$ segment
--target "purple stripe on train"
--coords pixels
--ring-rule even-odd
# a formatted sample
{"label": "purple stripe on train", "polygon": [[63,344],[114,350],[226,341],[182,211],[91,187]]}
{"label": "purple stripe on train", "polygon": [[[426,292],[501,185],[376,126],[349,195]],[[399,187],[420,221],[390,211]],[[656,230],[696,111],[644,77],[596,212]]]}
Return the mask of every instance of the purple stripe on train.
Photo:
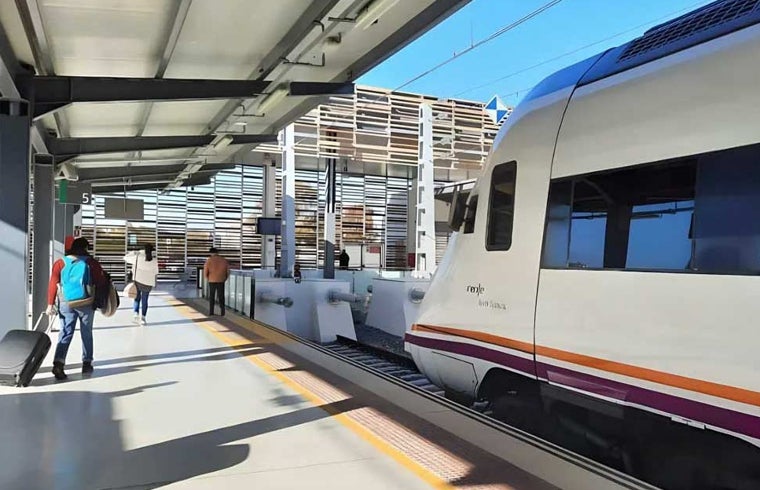
{"label": "purple stripe on train", "polygon": [[534,364],[531,360],[485,347],[471,344],[419,336],[407,333],[405,341],[418,346],[450,352],[491,362],[534,376],[587,392],[668,413],[748,436],[760,439],[760,417],[635,386],[541,362]]}

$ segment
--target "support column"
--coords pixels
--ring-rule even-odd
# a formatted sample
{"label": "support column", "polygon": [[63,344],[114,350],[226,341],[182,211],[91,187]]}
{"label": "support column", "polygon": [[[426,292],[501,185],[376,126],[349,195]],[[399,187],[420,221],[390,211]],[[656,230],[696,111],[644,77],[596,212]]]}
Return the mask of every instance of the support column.
{"label": "support column", "polygon": [[[264,177],[263,217],[274,218],[276,215],[276,161],[272,158],[265,158]],[[264,235],[262,238],[262,268],[267,269],[274,269],[276,262],[276,237],[272,235]]]}
{"label": "support column", "polygon": [[415,271],[434,274],[436,266],[435,219],[433,149],[433,117],[432,106],[425,104],[420,104],[419,142],[419,157],[416,180],[415,261]]}
{"label": "support column", "polygon": [[64,256],[65,250],[66,224],[65,220],[67,213],[67,205],[56,202],[54,210],[53,240],[53,261],[58,260]]}
{"label": "support column", "polygon": [[29,154],[30,127],[29,106],[27,101],[4,99],[0,103],[0,236],[3,240],[0,244],[0,269],[3,275],[3,287],[0,296],[0,309],[3,313],[3,320],[0,324],[0,337],[10,329],[26,328],[27,322],[28,297],[28,236],[30,163]]}
{"label": "support column", "polygon": [[283,129],[281,133],[283,151],[282,157],[282,245],[280,267],[280,277],[292,277],[293,268],[295,261],[295,142],[294,125],[290,124]]}
{"label": "support column", "polygon": [[327,158],[326,177],[326,196],[325,215],[324,238],[324,254],[323,277],[326,279],[335,279],[335,251],[336,229],[336,170],[337,158]]}
{"label": "support column", "polygon": [[51,244],[53,236],[53,217],[55,206],[53,165],[34,164],[33,176],[34,180],[34,218],[32,280],[32,319],[33,323],[45,311],[47,304],[47,289],[51,268]]}
{"label": "support column", "polygon": [[[71,207],[70,205],[67,209],[72,213],[69,215],[67,210],[67,230],[71,230],[67,234],[72,234],[76,228],[81,228],[83,219],[81,206],[77,206]],[[69,219],[71,220],[69,223]]]}
{"label": "support column", "polygon": [[[54,215],[53,232],[54,239],[53,244],[53,261],[63,257],[65,253],[65,240],[67,236],[73,235],[75,226],[75,219],[79,213],[81,206],[73,204],[66,204],[56,203]],[[77,226],[81,226],[81,218],[78,222]]]}

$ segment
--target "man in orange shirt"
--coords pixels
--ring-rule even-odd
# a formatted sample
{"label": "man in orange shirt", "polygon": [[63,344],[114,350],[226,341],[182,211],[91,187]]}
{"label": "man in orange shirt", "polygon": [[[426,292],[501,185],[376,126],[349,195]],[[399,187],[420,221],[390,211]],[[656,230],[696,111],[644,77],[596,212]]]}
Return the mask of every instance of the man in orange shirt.
{"label": "man in orange shirt", "polygon": [[219,255],[217,248],[210,248],[210,256],[205,263],[204,268],[204,275],[209,285],[209,290],[210,316],[214,316],[215,304],[215,299],[218,299],[220,306],[221,316],[225,316],[225,283],[229,276],[229,265],[228,261]]}

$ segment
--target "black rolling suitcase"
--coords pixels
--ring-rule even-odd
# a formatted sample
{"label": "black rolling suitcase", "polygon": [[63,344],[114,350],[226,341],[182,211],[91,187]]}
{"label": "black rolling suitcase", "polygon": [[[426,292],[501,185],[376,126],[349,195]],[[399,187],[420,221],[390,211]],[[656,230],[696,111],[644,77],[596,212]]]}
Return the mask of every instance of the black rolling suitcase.
{"label": "black rolling suitcase", "polygon": [[51,341],[46,332],[37,330],[45,314],[42,314],[36,324],[34,330],[10,330],[0,341],[0,385],[24,387],[28,386],[47,354],[51,346]]}

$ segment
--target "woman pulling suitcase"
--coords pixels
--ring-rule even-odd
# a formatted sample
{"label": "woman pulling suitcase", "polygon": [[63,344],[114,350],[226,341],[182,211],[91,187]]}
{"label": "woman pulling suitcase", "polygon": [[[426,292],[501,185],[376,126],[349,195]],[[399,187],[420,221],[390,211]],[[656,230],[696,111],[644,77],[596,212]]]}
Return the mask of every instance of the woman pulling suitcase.
{"label": "woman pulling suitcase", "polygon": [[64,258],[58,260],[54,263],[48,289],[48,315],[54,315],[56,298],[60,301],[58,314],[61,320],[61,328],[54,358],[53,374],[57,380],[67,379],[64,369],[66,356],[78,322],[83,345],[82,366],[82,373],[87,374],[93,372],[93,343],[92,330],[95,313],[95,289],[100,288],[107,288],[108,284],[102,266],[88,253],[89,243],[85,238],[80,237],[73,241]]}

